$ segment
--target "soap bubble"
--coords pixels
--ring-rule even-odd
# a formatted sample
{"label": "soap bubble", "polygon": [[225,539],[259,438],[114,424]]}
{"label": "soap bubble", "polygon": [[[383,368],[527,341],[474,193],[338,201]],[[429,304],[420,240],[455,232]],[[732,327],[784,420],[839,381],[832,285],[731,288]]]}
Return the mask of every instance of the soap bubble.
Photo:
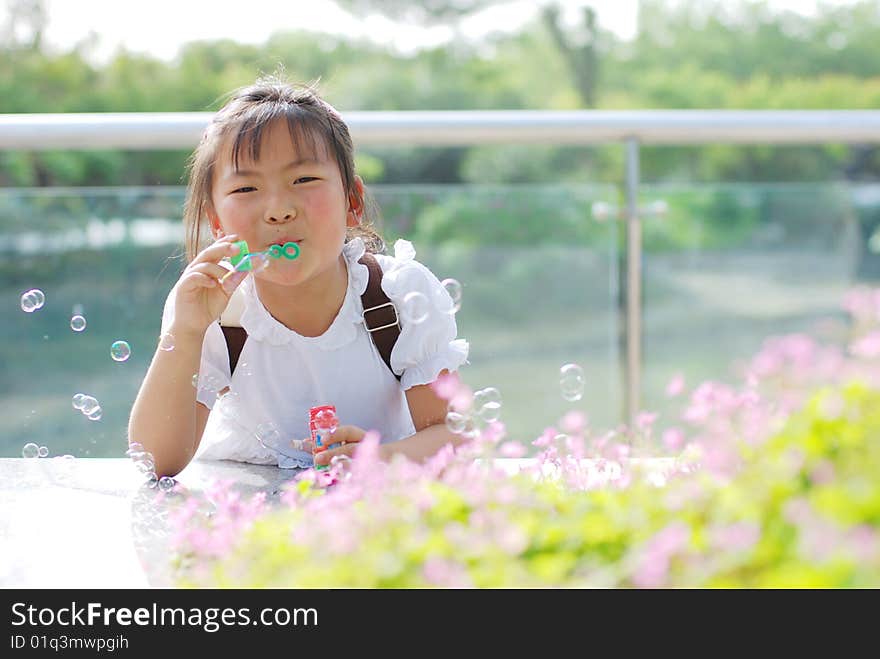
{"label": "soap bubble", "polygon": [[256,439],[265,447],[277,451],[281,440],[281,434],[275,424],[270,422],[260,424],[256,429],[255,434]]}
{"label": "soap bubble", "polygon": [[166,332],[160,335],[159,342],[158,346],[160,350],[166,351],[170,351],[174,349],[174,338],[172,334]]}
{"label": "soap bubble", "polygon": [[254,273],[260,272],[267,269],[271,263],[271,259],[267,253],[253,253],[246,256],[242,263],[247,259],[251,265],[251,271]]}
{"label": "soap bubble", "polygon": [[21,309],[29,314],[41,308],[45,302],[45,296],[43,292],[38,289],[32,289],[21,295]]}
{"label": "soap bubble", "polygon": [[[478,391],[474,396],[475,407],[480,418],[487,423],[497,421],[500,416],[502,403],[501,394],[495,387],[491,387]],[[475,405],[479,397],[479,406]]]}
{"label": "soap bubble", "polygon": [[221,387],[221,383],[218,377],[210,375],[197,376],[199,377],[195,383],[198,389],[202,389],[217,395]]}
{"label": "soap bubble", "polygon": [[220,396],[218,401],[220,414],[221,413],[229,418],[234,419],[240,414],[241,398],[239,393],[231,389],[227,389],[225,393]]}
{"label": "soap bubble", "polygon": [[153,456],[150,452],[142,451],[137,451],[130,453],[130,457],[138,470],[142,473],[147,474],[151,473],[155,471],[155,462]]}
{"label": "soap bubble", "polygon": [[560,386],[563,398],[568,401],[572,402],[580,400],[583,397],[585,385],[585,378],[583,369],[576,364],[569,363],[560,368]]}
{"label": "soap bubble", "polygon": [[227,281],[231,276],[237,272],[257,273],[267,269],[270,265],[272,260],[268,253],[257,252],[255,253],[246,255],[230,270],[219,279],[220,284],[226,291]]}
{"label": "soap bubble", "polygon": [[484,396],[484,405],[488,404],[492,404],[500,406],[502,402],[501,392],[496,388],[492,387],[488,387],[484,389],[483,388],[482,392]]}
{"label": "soap bubble", "polygon": [[158,488],[164,492],[167,492],[173,489],[177,482],[172,478],[168,476],[164,476],[158,479]]}
{"label": "soap bubble", "polygon": [[115,341],[111,346],[111,356],[114,361],[121,362],[125,361],[130,357],[131,351],[130,347],[128,343],[120,340],[121,341]]}
{"label": "soap bubble", "polygon": [[96,398],[86,395],[82,399],[82,403],[80,408],[83,414],[88,415],[94,412],[100,406]]}
{"label": "soap bubble", "polygon": [[451,314],[456,313],[461,308],[462,290],[462,285],[455,279],[448,278],[441,282],[442,289],[438,290],[435,296],[435,303],[439,311]]}
{"label": "soap bubble", "polygon": [[38,456],[42,458],[48,457],[49,453],[49,451],[48,447],[44,446],[39,446],[38,451]]}
{"label": "soap bubble", "polygon": [[86,395],[81,393],[76,393],[72,399],[72,403],[73,409],[80,410],[82,409]]}
{"label": "soap bubble", "polygon": [[152,460],[143,460],[134,462],[137,470],[146,475],[154,472],[155,466]]}
{"label": "soap bubble", "polygon": [[419,324],[423,322],[428,318],[429,312],[429,305],[428,300],[423,293],[417,291],[413,291],[406,294],[403,301],[402,310],[402,316],[406,323]]}
{"label": "soap bubble", "polygon": [[86,319],[81,315],[75,315],[71,317],[70,325],[72,330],[76,332],[82,332],[86,327]]}
{"label": "soap bubble", "polygon": [[451,411],[446,414],[445,424],[450,431],[456,434],[461,434],[465,429],[467,421],[466,417],[462,414],[454,411]]}
{"label": "soap bubble", "polygon": [[96,421],[100,420],[102,417],[102,409],[100,405],[90,413],[86,415],[89,420]]}
{"label": "soap bubble", "polygon": [[464,416],[464,426],[462,430],[459,434],[466,439],[472,439],[477,437],[480,433],[480,429],[478,428],[476,420],[471,416]]}
{"label": "soap bubble", "polygon": [[199,381],[199,375],[200,374],[196,373],[192,376],[192,386],[197,389],[198,389]]}
{"label": "soap bubble", "polygon": [[31,458],[37,458],[39,455],[39,446],[32,442],[28,442],[23,446],[22,451],[22,457],[30,459]]}

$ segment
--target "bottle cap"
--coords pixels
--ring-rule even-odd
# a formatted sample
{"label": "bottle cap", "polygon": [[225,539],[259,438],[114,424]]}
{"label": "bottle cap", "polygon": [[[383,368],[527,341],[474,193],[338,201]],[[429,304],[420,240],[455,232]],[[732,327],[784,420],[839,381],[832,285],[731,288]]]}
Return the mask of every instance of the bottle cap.
{"label": "bottle cap", "polygon": [[[230,262],[237,270],[239,264],[249,253],[247,242],[242,240],[232,243],[239,246],[239,252],[230,258]],[[249,259],[242,267],[241,270],[250,270],[252,266]]]}

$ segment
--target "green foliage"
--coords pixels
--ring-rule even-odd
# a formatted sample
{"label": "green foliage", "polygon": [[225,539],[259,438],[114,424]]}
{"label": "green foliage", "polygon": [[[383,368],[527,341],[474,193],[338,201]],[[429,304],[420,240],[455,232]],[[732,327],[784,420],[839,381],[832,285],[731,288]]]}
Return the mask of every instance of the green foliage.
{"label": "green foliage", "polygon": [[591,221],[590,198],[588,192],[573,187],[557,188],[550,186],[530,186],[522,188],[504,186],[496,192],[488,191],[475,194],[471,191],[447,195],[443,202],[427,208],[419,215],[411,239],[420,243],[433,245],[451,243],[470,245],[510,244],[515,245],[549,244],[591,244],[597,234],[595,223]]}
{"label": "green foliage", "polygon": [[[460,38],[450,46],[427,48],[406,56],[374,43],[305,32],[276,32],[261,45],[246,45],[224,40],[187,43],[173,64],[121,50],[105,65],[92,64],[86,41],[63,53],[43,51],[38,38],[25,46],[11,42],[0,49],[0,112],[208,111],[218,108],[226,93],[282,66],[294,81],[319,81],[329,100],[343,110],[568,109],[583,107],[578,85],[546,26],[537,18],[517,33],[491,35],[479,44]],[[864,0],[849,7],[822,7],[814,17],[771,12],[758,2],[689,2],[672,4],[657,0],[641,3],[640,31],[632,42],[623,42],[604,30],[598,34],[599,75],[596,108],[879,108],[880,102],[880,14],[878,0]],[[622,170],[619,146],[575,150],[561,146],[370,150],[383,165],[370,171],[384,182],[535,182],[619,180]],[[643,180],[816,180],[840,177],[841,172],[864,178],[880,173],[878,157],[860,160],[849,147],[769,148],[709,146],[698,149],[653,149],[643,157]],[[2,186],[179,184],[186,153],[177,152],[93,154],[88,153],[3,154],[0,169]],[[446,20],[496,2],[475,2],[462,7],[438,1],[426,15],[440,15]],[[574,30],[564,38],[575,44],[578,36]]]}

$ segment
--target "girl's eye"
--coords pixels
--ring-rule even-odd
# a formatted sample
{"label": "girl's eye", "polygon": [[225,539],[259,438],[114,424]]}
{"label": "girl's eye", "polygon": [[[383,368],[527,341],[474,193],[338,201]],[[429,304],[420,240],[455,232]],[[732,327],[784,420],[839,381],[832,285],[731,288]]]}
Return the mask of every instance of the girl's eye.
{"label": "girl's eye", "polygon": [[305,177],[301,177],[294,181],[294,184],[301,183],[305,183],[313,181],[318,180],[316,177],[306,176]]}
{"label": "girl's eye", "polygon": [[233,194],[238,193],[244,193],[256,190],[256,188],[252,186],[246,186],[233,190]]}

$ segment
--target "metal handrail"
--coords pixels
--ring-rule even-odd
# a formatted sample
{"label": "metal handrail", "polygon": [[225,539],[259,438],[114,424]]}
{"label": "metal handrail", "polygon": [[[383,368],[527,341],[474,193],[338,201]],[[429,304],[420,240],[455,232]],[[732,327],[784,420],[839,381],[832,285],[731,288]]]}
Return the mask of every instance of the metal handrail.
{"label": "metal handrail", "polygon": [[[801,144],[836,142],[843,143],[880,143],[880,110],[665,110],[610,111],[523,111],[354,112],[344,113],[356,144],[463,145],[498,143],[593,144],[635,139],[641,144],[665,145],[716,142],[728,143]],[[186,113],[0,114],[0,150],[91,149],[129,149],[133,150],[188,149],[194,147],[213,116],[210,112]]]}
{"label": "metal handrail", "polygon": [[[343,114],[356,145],[397,144],[430,146],[492,144],[551,144],[582,145],[620,142],[626,147],[626,169],[623,175],[627,231],[626,254],[626,338],[624,376],[625,419],[632,423],[641,406],[641,222],[638,199],[640,145],[675,145],[717,143],[740,144],[820,144],[825,143],[880,144],[880,110],[738,110],[526,111],[443,111],[353,112]],[[211,112],[181,113],[0,114],[0,150],[99,149],[157,150],[194,148],[213,116]]]}

